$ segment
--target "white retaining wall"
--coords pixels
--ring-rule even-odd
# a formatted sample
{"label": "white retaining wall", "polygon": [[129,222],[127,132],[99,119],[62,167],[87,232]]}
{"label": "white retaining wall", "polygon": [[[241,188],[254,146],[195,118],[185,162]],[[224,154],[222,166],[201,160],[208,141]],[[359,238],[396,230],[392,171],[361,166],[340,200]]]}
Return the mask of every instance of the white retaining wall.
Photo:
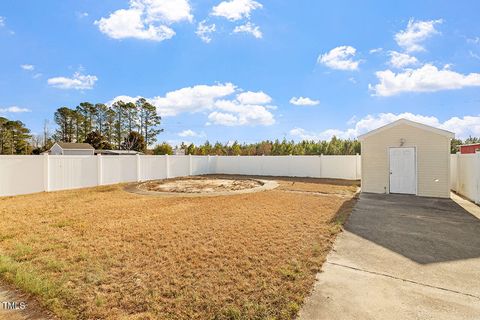
{"label": "white retaining wall", "polygon": [[458,153],[451,156],[451,189],[467,198],[475,203],[480,204],[480,152],[473,154],[462,154]]}
{"label": "white retaining wall", "polygon": [[0,155],[0,196],[8,196],[32,193],[44,191],[54,191],[89,187],[127,182],[140,181],[204,174],[229,174],[308,177],[348,179],[360,179],[360,156],[209,156],[82,156],[45,155],[39,156],[8,156]]}

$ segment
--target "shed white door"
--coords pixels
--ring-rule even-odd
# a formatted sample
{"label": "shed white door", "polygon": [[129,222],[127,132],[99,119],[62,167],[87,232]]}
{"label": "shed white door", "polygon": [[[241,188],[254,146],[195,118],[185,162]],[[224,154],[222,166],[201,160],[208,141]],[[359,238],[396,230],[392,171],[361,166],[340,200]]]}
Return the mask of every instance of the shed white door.
{"label": "shed white door", "polygon": [[415,148],[400,148],[389,148],[390,158],[390,193],[412,194],[416,194],[416,163]]}

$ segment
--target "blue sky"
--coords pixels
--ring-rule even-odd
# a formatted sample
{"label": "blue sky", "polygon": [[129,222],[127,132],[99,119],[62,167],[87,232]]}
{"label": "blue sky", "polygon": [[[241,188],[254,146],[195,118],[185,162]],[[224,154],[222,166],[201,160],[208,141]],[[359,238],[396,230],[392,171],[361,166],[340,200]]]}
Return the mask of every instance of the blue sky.
{"label": "blue sky", "polygon": [[286,137],[297,140],[304,138],[321,139],[335,135],[349,139],[402,116],[453,131],[461,138],[480,134],[480,24],[478,20],[480,1],[404,1],[395,4],[385,1],[298,1],[234,0],[220,1],[170,0],[40,1],[4,0],[0,4],[0,115],[24,121],[33,132],[40,132],[44,119],[49,119],[53,130],[53,112],[60,106],[74,107],[83,101],[110,102],[120,98],[127,100],[140,96],[150,99],[163,117],[162,126],[166,131],[159,136],[159,141],[180,142],[226,141],[236,140],[248,142]]}

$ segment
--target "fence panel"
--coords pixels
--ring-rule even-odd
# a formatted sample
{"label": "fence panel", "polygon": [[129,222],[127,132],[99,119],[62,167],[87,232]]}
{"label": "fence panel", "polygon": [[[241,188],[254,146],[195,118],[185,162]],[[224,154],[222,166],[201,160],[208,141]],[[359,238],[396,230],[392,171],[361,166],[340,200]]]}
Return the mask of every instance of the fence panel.
{"label": "fence panel", "polygon": [[357,160],[358,156],[353,155],[349,155],[341,156],[331,155],[333,156],[322,156],[322,178],[352,179],[360,179],[360,174],[358,169]]}
{"label": "fence panel", "polygon": [[261,156],[233,156],[235,157],[225,158],[224,160],[231,163],[231,165],[228,169],[230,174],[251,175],[262,175],[263,164],[263,160]]}
{"label": "fence panel", "polygon": [[102,168],[101,172],[102,174],[101,181],[103,185],[113,184],[125,182],[132,182],[137,180],[137,157],[132,155],[125,156],[119,155],[121,156],[101,156]]}
{"label": "fence panel", "polygon": [[0,156],[0,196],[69,189],[128,182],[149,180],[210,173],[277,176],[318,177],[349,179],[360,179],[359,156],[142,156],[121,156]]}
{"label": "fence panel", "polygon": [[168,156],[169,164],[169,172],[168,177],[171,178],[186,176],[190,176],[190,161],[189,156]]}
{"label": "fence panel", "polygon": [[44,181],[44,172],[47,172],[45,167],[43,166],[47,164],[45,157],[41,156],[17,155],[19,156],[6,156],[0,155],[0,196],[10,196],[45,191],[46,178]]}
{"label": "fence panel", "polygon": [[209,162],[211,157],[205,156],[192,156],[192,161],[191,165],[192,165],[191,171],[192,175],[200,175],[212,173],[210,171],[210,164]]}
{"label": "fence panel", "polygon": [[456,191],[457,191],[457,156],[456,154],[452,154],[451,156],[450,163],[450,186],[451,190]]}
{"label": "fence panel", "polygon": [[49,166],[48,170],[49,174],[49,187],[48,191],[52,191],[72,189],[87,187],[92,187],[98,185],[98,161],[96,156],[49,156],[48,159]]}
{"label": "fence panel", "polygon": [[290,156],[264,156],[259,159],[262,164],[261,171],[261,175],[272,176],[290,176]]}
{"label": "fence panel", "polygon": [[140,158],[140,180],[142,181],[160,179],[164,179],[167,177],[166,162],[166,156],[149,156],[141,155]]}
{"label": "fence panel", "polygon": [[288,174],[289,176],[304,177],[310,177],[321,178],[321,160],[322,156],[291,156],[289,160],[290,160],[289,166],[290,166]]}
{"label": "fence panel", "polygon": [[456,192],[475,202],[480,202],[479,188],[480,178],[480,152],[475,154],[457,154],[456,167]]}

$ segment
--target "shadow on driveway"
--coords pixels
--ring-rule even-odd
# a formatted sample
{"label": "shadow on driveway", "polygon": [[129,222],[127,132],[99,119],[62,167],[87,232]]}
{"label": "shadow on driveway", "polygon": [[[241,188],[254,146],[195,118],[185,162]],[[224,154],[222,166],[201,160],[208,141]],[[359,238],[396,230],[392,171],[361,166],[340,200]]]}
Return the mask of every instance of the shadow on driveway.
{"label": "shadow on driveway", "polygon": [[346,230],[421,264],[427,264],[441,262],[467,259],[480,257],[480,220],[474,216],[450,199],[426,198],[407,195],[385,195],[362,193],[345,227]]}

